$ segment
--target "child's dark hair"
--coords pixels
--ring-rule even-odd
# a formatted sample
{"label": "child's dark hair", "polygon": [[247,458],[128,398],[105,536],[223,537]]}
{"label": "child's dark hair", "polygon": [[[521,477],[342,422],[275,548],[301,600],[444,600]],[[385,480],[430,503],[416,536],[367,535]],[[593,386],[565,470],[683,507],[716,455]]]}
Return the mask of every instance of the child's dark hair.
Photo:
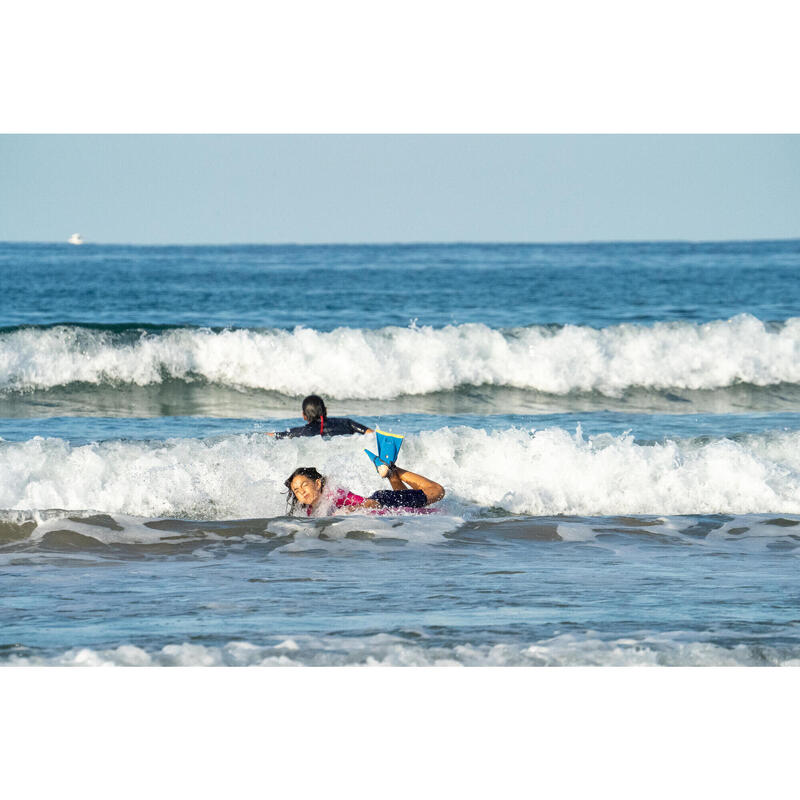
{"label": "child's dark hair", "polygon": [[303,414],[309,423],[314,423],[328,416],[326,407],[322,398],[316,395],[309,395],[303,400],[302,407]]}
{"label": "child's dark hair", "polygon": [[[321,488],[324,489],[326,478],[314,467],[299,467],[285,480],[285,485],[288,489],[287,506],[287,515],[292,516],[299,501],[297,499],[291,487],[292,482],[299,474],[312,480],[319,480],[321,483]],[[302,508],[306,508],[304,504],[300,504]]]}

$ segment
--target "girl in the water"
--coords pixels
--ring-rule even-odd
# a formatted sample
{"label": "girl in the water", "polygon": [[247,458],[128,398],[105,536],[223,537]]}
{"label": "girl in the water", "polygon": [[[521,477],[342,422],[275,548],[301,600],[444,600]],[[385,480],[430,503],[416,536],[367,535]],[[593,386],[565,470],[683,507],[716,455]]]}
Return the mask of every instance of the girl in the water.
{"label": "girl in the water", "polygon": [[326,437],[358,433],[362,434],[371,433],[373,430],[362,424],[348,418],[329,418],[325,404],[322,398],[316,395],[309,395],[302,402],[302,415],[306,425],[268,434],[279,438],[290,438],[320,435]]}
{"label": "girl in the water", "polygon": [[445,495],[445,490],[441,485],[424,477],[394,465],[387,476],[393,489],[378,491],[366,498],[344,489],[332,490],[326,487],[326,477],[313,467],[299,467],[284,482],[289,491],[287,503],[288,514],[293,514],[298,505],[309,517],[313,512],[325,516],[341,508],[350,511],[361,509],[382,509],[417,510],[441,500]]}

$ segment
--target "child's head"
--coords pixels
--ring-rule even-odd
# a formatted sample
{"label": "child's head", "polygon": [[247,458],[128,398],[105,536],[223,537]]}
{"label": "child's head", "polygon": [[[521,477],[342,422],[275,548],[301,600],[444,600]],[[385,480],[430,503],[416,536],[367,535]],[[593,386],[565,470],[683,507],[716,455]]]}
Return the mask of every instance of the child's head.
{"label": "child's head", "polygon": [[298,467],[284,483],[289,491],[287,502],[287,509],[289,516],[293,513],[298,502],[303,507],[313,506],[322,494],[326,479],[315,467]]}
{"label": "child's head", "polygon": [[312,423],[319,421],[320,419],[328,416],[325,404],[321,397],[314,395],[309,395],[303,400],[302,407],[303,418]]}

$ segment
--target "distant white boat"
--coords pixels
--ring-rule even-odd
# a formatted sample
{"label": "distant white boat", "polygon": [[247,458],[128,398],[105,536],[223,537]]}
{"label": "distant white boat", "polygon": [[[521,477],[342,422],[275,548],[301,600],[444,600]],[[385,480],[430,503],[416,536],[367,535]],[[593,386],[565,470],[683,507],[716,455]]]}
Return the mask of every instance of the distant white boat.
{"label": "distant white boat", "polygon": [[69,243],[75,245],[80,245],[84,243],[80,233],[73,233],[68,240]]}

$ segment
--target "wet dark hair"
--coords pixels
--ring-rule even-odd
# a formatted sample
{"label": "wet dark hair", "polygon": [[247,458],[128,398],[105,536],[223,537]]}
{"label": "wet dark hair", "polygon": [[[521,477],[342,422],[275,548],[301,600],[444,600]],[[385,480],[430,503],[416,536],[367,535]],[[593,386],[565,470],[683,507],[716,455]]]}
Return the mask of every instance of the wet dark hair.
{"label": "wet dark hair", "polygon": [[316,395],[309,395],[303,400],[302,407],[302,411],[310,424],[328,416],[327,410],[324,402],[322,398]]}
{"label": "wet dark hair", "polygon": [[292,481],[299,475],[304,476],[316,481],[317,480],[321,481],[321,489],[324,489],[326,478],[314,467],[298,467],[287,479],[284,483],[288,490],[287,505],[287,515],[292,516],[298,504],[304,509],[306,504],[300,504],[291,488]]}

